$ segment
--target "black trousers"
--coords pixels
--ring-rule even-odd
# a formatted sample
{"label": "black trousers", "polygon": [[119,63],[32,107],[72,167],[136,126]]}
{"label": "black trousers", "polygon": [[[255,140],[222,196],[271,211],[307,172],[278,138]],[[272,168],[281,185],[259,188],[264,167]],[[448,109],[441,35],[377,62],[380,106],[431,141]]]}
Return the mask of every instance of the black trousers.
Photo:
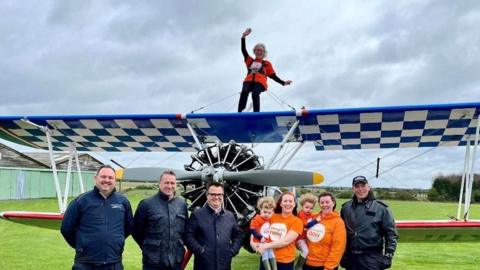
{"label": "black trousers", "polygon": [[73,266],[72,265],[72,270],[122,270],[124,269],[122,264],[121,262],[109,264],[103,265],[105,264],[93,264],[89,263],[75,262]]}
{"label": "black trousers", "polygon": [[255,112],[259,112],[260,110],[260,95],[265,89],[263,85],[257,82],[252,82],[248,81],[250,82],[244,82],[240,96],[238,107],[238,112],[242,112],[245,108],[247,103],[248,97],[248,96],[251,92],[252,95],[253,107],[253,111]]}
{"label": "black trousers", "polygon": [[369,252],[371,253],[357,254],[353,254],[349,253],[348,256],[348,265],[345,270],[383,270],[385,269],[382,262],[382,256],[383,256],[381,252]]}

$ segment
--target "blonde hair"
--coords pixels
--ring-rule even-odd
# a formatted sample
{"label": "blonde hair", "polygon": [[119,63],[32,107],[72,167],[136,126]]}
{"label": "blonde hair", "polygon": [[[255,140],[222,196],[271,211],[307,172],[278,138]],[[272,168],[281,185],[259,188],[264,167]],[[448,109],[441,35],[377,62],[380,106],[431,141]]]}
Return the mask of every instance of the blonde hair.
{"label": "blonde hair", "polygon": [[257,207],[259,210],[264,209],[274,209],[275,207],[275,201],[273,197],[270,197],[266,196],[268,197],[263,197],[259,199],[257,203]]}
{"label": "blonde hair", "polygon": [[315,205],[317,202],[317,197],[314,195],[310,193],[302,194],[299,200],[299,204],[303,207],[304,203],[307,202],[312,203],[315,207]]}

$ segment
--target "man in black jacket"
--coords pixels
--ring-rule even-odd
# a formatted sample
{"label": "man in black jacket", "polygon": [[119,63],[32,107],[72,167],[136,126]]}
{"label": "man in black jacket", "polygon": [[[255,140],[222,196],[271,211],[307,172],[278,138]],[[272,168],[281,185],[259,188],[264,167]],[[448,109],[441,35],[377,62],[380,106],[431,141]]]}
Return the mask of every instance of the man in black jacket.
{"label": "man in black jacket", "polygon": [[226,270],[231,269],[231,262],[233,257],[238,254],[242,244],[243,234],[238,226],[232,213],[222,208],[223,204],[224,188],[222,184],[217,182],[210,182],[207,186],[207,204],[203,207],[194,211],[188,220],[185,237],[186,244],[188,248],[194,255],[194,270]]}
{"label": "man in black jacket", "polygon": [[95,178],[95,186],[93,190],[82,194],[72,201],[65,212],[61,227],[61,232],[68,244],[75,249],[76,253],[72,270],[118,270],[123,269],[122,262],[122,256],[125,240],[130,234],[133,221],[130,203],[126,197],[115,191],[115,171],[111,166],[105,165],[98,168]]}
{"label": "man in black jacket", "polygon": [[184,257],[185,249],[183,240],[185,229],[187,214],[187,207],[184,200],[175,197],[176,181],[176,177],[173,171],[164,171],[160,177],[159,186],[160,190],[157,194],[140,202],[134,216],[134,228],[132,232],[133,237],[142,250],[143,258],[143,270],[178,270]]}
{"label": "man in black jacket", "polygon": [[394,220],[391,212],[386,204],[374,198],[367,180],[364,176],[353,177],[352,190],[354,194],[353,199],[343,204],[341,211],[341,216],[345,223],[347,234],[347,246],[341,265],[348,270],[374,270],[387,269],[391,267],[393,255],[396,249],[398,235],[395,226]]}

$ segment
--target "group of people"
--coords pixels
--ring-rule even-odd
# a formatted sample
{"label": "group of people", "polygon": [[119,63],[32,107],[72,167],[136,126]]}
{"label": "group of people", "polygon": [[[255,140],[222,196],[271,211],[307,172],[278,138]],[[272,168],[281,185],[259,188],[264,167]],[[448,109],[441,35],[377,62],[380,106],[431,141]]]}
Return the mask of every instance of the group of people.
{"label": "group of people", "polygon": [[[112,270],[123,269],[122,256],[126,238],[131,235],[142,251],[143,270],[179,270],[184,259],[187,249],[194,255],[194,270],[214,270],[231,269],[232,258],[238,254],[243,243],[244,233],[237,224],[233,214],[223,208],[224,188],[220,182],[210,182],[206,187],[206,205],[192,212],[189,218],[185,201],[175,196],[176,182],[175,172],[165,170],[160,177],[158,193],[140,202],[134,214],[127,198],[115,190],[116,181],[114,168],[105,164],[96,171],[94,189],[80,195],[68,205],[61,227],[61,232],[67,242],[75,251],[73,270]],[[260,269],[270,270],[299,269],[338,269],[339,264],[348,270],[365,269],[385,269],[390,268],[398,237],[392,215],[387,205],[375,199],[366,178],[360,175],[354,178],[352,183],[353,199],[343,204],[340,214],[336,210],[336,199],[330,192],[323,192],[317,197],[306,193],[299,198],[300,210],[298,214],[295,194],[284,191],[276,201],[271,197],[260,198],[257,205],[259,212],[251,221],[250,234],[250,245],[261,257]],[[320,212],[313,212],[318,201]],[[299,254],[295,264],[297,249]]]}
{"label": "group of people", "polygon": [[223,208],[224,187],[221,183],[212,182],[207,185],[206,192],[206,206],[195,211],[188,217],[187,206],[184,200],[175,196],[175,191],[177,186],[175,172],[171,171],[164,171],[160,177],[158,193],[140,202],[134,214],[127,198],[115,190],[116,181],[114,168],[105,164],[98,169],[95,176],[95,185],[93,190],[82,194],[70,203],[65,213],[61,228],[61,232],[67,242],[75,251],[73,270],[116,270],[123,269],[122,256],[126,238],[131,234],[142,251],[142,262],[144,270],[179,270],[184,259],[187,247],[194,255],[194,269],[230,269],[232,258],[239,253],[243,241],[243,233],[237,224],[233,214]]}
{"label": "group of people", "polygon": [[[396,247],[398,236],[392,214],[387,205],[375,199],[366,178],[362,176],[356,176],[352,182],[353,199],[342,205],[340,213],[336,211],[336,200],[332,193],[326,192],[321,193],[318,198],[311,194],[304,194],[299,198],[300,210],[298,214],[294,194],[289,192],[284,192],[273,206],[273,198],[265,197],[260,199],[257,206],[259,213],[251,222],[251,245],[254,250],[261,254],[260,270],[274,270],[299,269],[310,270],[323,269],[327,270],[338,269],[339,265],[348,270],[377,270],[390,268]],[[317,201],[321,210],[317,213],[312,213]],[[300,251],[295,262],[296,249]]]}

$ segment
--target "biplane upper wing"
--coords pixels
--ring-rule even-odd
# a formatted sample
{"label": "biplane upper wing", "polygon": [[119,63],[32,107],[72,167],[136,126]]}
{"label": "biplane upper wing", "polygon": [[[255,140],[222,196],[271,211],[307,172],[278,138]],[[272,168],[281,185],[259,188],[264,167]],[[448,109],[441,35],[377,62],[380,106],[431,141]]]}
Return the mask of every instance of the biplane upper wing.
{"label": "biplane upper wing", "polygon": [[338,150],[419,147],[457,146],[466,144],[467,136],[475,133],[480,107],[480,103],[463,103],[459,104],[424,105],[363,108],[312,110],[250,113],[213,113],[203,114],[99,115],[55,116],[0,116],[0,138],[20,144],[43,149],[48,149],[46,134],[42,127],[47,127],[51,131],[53,150],[64,151],[69,149],[71,143],[75,142],[78,151],[110,152],[149,151],[172,151],[191,152],[196,151],[195,140],[187,125],[190,125],[201,141],[207,143],[235,141],[239,143],[266,143],[281,142],[284,137],[295,122],[300,121],[290,141],[313,141],[317,150]]}

